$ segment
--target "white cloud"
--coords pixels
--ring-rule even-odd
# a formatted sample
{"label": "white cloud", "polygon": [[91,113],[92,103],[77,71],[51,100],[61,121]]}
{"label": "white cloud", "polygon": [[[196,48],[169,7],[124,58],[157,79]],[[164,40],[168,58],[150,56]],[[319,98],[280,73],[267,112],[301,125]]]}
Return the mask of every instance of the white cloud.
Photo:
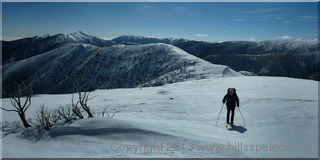
{"label": "white cloud", "polygon": [[291,23],[291,21],[285,20],[287,21],[283,21],[283,23]]}
{"label": "white cloud", "polygon": [[282,39],[292,39],[292,37],[290,36],[283,36]]}
{"label": "white cloud", "polygon": [[201,34],[193,34],[194,36],[201,37],[207,37],[209,35]]}
{"label": "white cloud", "polygon": [[287,35],[285,36],[280,36],[276,38],[278,39],[282,39],[287,40],[292,39],[292,37]]}
{"label": "white cloud", "polygon": [[111,40],[115,38],[118,38],[116,37],[109,37],[111,38],[104,37],[100,37],[101,39],[106,40]]}
{"label": "white cloud", "polygon": [[245,13],[250,13],[254,14],[259,13],[268,13],[277,11],[280,9],[271,8],[267,8],[265,9],[261,9],[249,11],[245,11]]}
{"label": "white cloud", "polygon": [[254,41],[256,39],[254,37],[250,37],[250,41]]}
{"label": "white cloud", "polygon": [[318,19],[319,21],[318,16],[302,15],[304,16],[300,16],[296,17],[299,19],[297,20],[306,21],[318,21]]}
{"label": "white cloud", "polygon": [[305,16],[307,15],[303,16],[298,16],[298,18],[306,19],[310,19],[314,17],[310,16]]}
{"label": "white cloud", "polygon": [[244,19],[236,19],[236,21],[240,22],[244,22],[246,20]]}

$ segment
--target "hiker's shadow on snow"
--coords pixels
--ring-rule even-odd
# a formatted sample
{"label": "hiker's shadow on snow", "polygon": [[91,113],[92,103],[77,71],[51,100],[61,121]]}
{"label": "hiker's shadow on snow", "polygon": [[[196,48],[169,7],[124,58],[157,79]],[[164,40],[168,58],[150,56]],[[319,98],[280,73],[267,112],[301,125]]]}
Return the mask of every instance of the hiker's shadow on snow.
{"label": "hiker's shadow on snow", "polygon": [[229,129],[231,128],[227,129],[230,131],[236,131],[240,133],[243,133],[247,131],[247,129],[242,126],[240,126],[234,125],[233,128],[233,130]]}

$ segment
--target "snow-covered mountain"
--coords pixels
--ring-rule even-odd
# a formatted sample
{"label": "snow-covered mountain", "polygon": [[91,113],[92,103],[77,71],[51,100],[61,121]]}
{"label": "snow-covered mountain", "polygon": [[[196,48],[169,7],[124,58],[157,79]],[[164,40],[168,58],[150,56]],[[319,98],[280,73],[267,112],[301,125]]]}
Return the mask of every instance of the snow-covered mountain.
{"label": "snow-covered mountain", "polygon": [[8,42],[3,40],[2,45],[3,52],[2,57],[3,64],[7,64],[34,56],[47,52],[60,47],[68,43],[76,43],[89,44],[102,47],[109,46],[115,44],[113,42],[89,35],[81,31],[77,31],[70,34],[58,34],[50,36],[50,35],[30,37],[31,38],[25,38],[13,41]]}
{"label": "snow-covered mountain", "polygon": [[49,35],[27,38],[9,42],[3,42],[3,64],[7,64],[49,52],[70,43],[75,44],[88,44],[99,47],[106,47],[119,44],[134,45],[160,43],[170,44],[178,47],[188,53],[198,57],[214,64],[219,64],[228,66],[236,71],[246,71],[251,72],[259,76],[281,76],[299,78],[309,78],[319,72],[318,68],[320,67],[318,47],[318,41],[287,40],[276,40],[259,42],[239,41],[231,41],[218,43],[214,43],[198,41],[192,41],[184,39],[162,38],[154,38],[139,36],[121,36],[110,41],[99,38],[80,31],[69,34],[59,34],[51,36]]}
{"label": "snow-covered mountain", "polygon": [[209,77],[239,76],[242,75],[225,66],[212,64],[189,54],[178,48],[171,45],[165,44],[129,45],[116,45],[108,47],[101,47],[87,44],[77,43],[68,43],[56,49],[22,60],[2,66],[1,68],[3,72],[2,79],[3,89],[8,92],[13,91],[12,82],[16,82],[20,83],[22,79],[28,86],[32,86],[34,93],[69,93],[73,91],[72,80],[80,80],[83,85],[84,89],[97,89],[126,88],[141,86],[154,86],[194,79],[201,79]]}
{"label": "snow-covered mountain", "polygon": [[[219,44],[204,42],[184,42],[173,45],[161,43],[126,45],[110,41],[104,41],[81,32],[77,33],[35,37],[5,43],[4,50],[11,61],[1,66],[3,90],[9,93],[13,91],[12,82],[21,83],[22,79],[27,87],[32,87],[35,94],[32,98],[32,103],[25,115],[32,127],[24,129],[16,112],[3,112],[0,116],[2,143],[2,158],[240,158],[316,158],[319,152],[318,143],[318,85],[317,81],[283,77],[243,76],[239,74],[255,75],[249,71],[261,70],[265,73],[279,71],[279,75],[290,71],[297,75],[319,64],[317,51],[307,46],[306,52],[300,52],[302,42],[293,50],[286,52],[290,46],[281,50],[282,40],[276,49],[272,48],[267,52],[263,53],[266,48],[253,47],[261,43],[251,42],[227,42]],[[95,118],[74,119],[65,124],[61,119],[48,131],[44,131],[35,120],[37,108],[43,105],[53,114],[55,108],[59,106],[69,107],[73,94],[36,94],[40,93],[69,93],[74,91],[73,80],[81,81],[84,90],[94,90],[91,95],[96,96],[87,103]],[[240,108],[235,110],[234,131],[226,127],[226,106],[220,102],[230,86],[236,88],[240,101]],[[198,57],[213,61],[215,60],[239,67],[248,68],[237,72],[224,65],[215,65]],[[12,109],[10,98],[2,98],[2,104],[4,108]],[[102,116],[105,110],[107,114],[116,114],[113,118]],[[297,66],[303,66],[304,70],[298,70]],[[319,71],[311,77],[319,77]],[[270,46],[279,44],[275,41]]]}
{"label": "snow-covered mountain", "polygon": [[[255,55],[273,53],[281,53],[285,52],[292,53],[308,53],[318,51],[318,41],[314,40],[304,40],[306,41],[300,40],[271,40],[267,41],[258,42],[246,41],[229,41],[218,43],[211,43],[199,41],[190,41],[178,44],[177,47],[182,48],[189,53],[197,54],[201,57],[204,57],[208,55],[215,54],[251,54]],[[197,53],[196,52],[195,48],[203,48],[203,50]]]}
{"label": "snow-covered mountain", "polygon": [[318,41],[314,40],[272,40],[259,42],[243,41],[229,41],[218,43],[214,43],[199,41],[194,41],[182,39],[166,39],[152,38],[140,36],[121,36],[112,40],[116,43],[127,44],[143,44],[156,43],[160,42],[174,45],[191,54],[215,64],[227,65],[237,71],[248,71],[261,76],[281,76],[299,78],[308,78],[317,72],[320,66],[318,50],[319,52]]}
{"label": "snow-covered mountain", "polygon": [[163,43],[175,45],[176,44],[184,42],[185,42],[189,41],[185,39],[165,38],[158,38],[150,37],[138,36],[128,35],[125,35],[112,39],[113,42],[120,44],[126,44],[130,45],[135,44],[142,44],[159,43]]}
{"label": "snow-covered mountain", "polygon": [[176,44],[176,46],[191,54],[197,56],[214,64],[219,64],[226,65],[237,71],[249,71],[261,76],[281,76],[299,78],[307,78],[311,75],[317,72],[320,65],[319,56],[318,41],[287,40],[271,40],[269,41],[258,42],[240,41],[233,41],[218,43],[210,43],[206,42],[192,41]]}

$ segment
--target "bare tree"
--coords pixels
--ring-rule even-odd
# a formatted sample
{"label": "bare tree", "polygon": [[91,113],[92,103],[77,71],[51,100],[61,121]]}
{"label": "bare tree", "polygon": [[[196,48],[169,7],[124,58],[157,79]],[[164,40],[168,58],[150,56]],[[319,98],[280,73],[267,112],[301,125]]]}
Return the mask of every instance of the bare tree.
{"label": "bare tree", "polygon": [[106,114],[107,116],[108,117],[113,118],[116,112],[117,113],[120,111],[117,111],[111,115],[109,115],[107,109],[109,108],[107,107],[103,109],[101,113],[103,118]]}
{"label": "bare tree", "polygon": [[88,101],[93,99],[95,96],[89,98],[91,92],[84,91],[86,92],[78,92],[79,100],[79,102],[82,108],[87,112],[89,118],[90,117],[94,117],[91,111],[90,110],[90,109],[87,103]]}
{"label": "bare tree", "polygon": [[49,130],[52,125],[50,121],[50,117],[51,117],[50,111],[48,111],[48,110],[43,103],[38,109],[36,112],[36,119],[40,125],[41,125],[47,130]]}
{"label": "bare tree", "polygon": [[73,85],[74,94],[76,91],[78,95],[78,102],[76,103],[74,103],[73,98],[72,96],[72,102],[73,110],[75,110],[74,113],[78,116],[79,111],[78,104],[80,104],[80,105],[84,111],[86,111],[88,115],[88,117],[94,117],[88,105],[88,101],[91,100],[97,96],[94,96],[90,97],[90,95],[94,88],[90,87],[85,88],[83,85],[85,80],[87,76],[86,74],[82,76],[80,80],[74,79],[72,79]]}
{"label": "bare tree", "polygon": [[72,110],[75,115],[81,119],[83,119],[84,118],[81,112],[81,108],[78,106],[80,102],[79,101],[75,103],[74,102],[74,95],[72,95],[72,101],[71,99],[72,103]]}
{"label": "bare tree", "polygon": [[51,113],[50,120],[49,118],[50,122],[52,122],[54,124],[58,122],[58,120],[62,119],[61,118],[61,115],[59,113],[58,108],[50,110],[50,115]]}
{"label": "bare tree", "polygon": [[58,109],[54,109],[48,110],[48,109],[43,103],[38,109],[36,112],[36,119],[40,125],[42,125],[46,130],[50,130],[50,129],[53,125],[54,124],[58,122],[58,119],[59,121],[61,117],[58,111]]}
{"label": "bare tree", "polygon": [[73,118],[74,120],[74,113],[73,113],[71,105],[63,106],[61,104],[57,110],[61,117],[63,117],[65,119],[65,123],[66,123],[72,120]]}
{"label": "bare tree", "polygon": [[[5,96],[10,98],[10,101],[14,109],[8,109],[1,107],[0,108],[5,111],[12,112],[17,112],[25,128],[31,127],[31,125],[27,122],[26,118],[25,113],[30,106],[31,104],[31,100],[33,92],[31,86],[28,90],[26,87],[24,83],[25,82],[22,82],[22,86],[23,88],[17,83],[13,83],[15,93],[11,95],[6,94],[4,91],[2,91]],[[25,97],[25,99],[24,100],[21,98]]]}

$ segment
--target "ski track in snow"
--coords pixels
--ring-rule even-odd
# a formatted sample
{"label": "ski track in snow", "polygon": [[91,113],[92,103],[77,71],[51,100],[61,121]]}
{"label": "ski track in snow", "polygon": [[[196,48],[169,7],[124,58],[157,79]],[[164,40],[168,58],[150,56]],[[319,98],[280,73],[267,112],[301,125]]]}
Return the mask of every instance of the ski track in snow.
{"label": "ski track in snow", "polygon": [[[170,84],[160,87],[102,90],[96,90],[91,95],[99,95],[92,100],[88,102],[93,112],[100,113],[106,106],[111,114],[118,111],[113,118],[99,117],[73,121],[66,124],[57,124],[48,132],[41,136],[37,136],[35,127],[28,132],[24,129],[19,128],[19,118],[15,112],[3,112],[2,126],[3,157],[10,158],[29,157],[38,158],[42,157],[63,158],[89,157],[96,158],[136,157],[171,158],[191,158],[210,157],[221,158],[242,157],[257,158],[261,157],[268,158],[315,158],[318,154],[318,82],[314,81],[289,78],[271,77],[230,77],[226,78],[213,78]],[[240,101],[240,108],[245,120],[245,127],[238,109],[235,110],[235,127],[232,131],[225,128],[226,110],[224,106],[216,127],[215,124],[222,105],[221,101],[228,87],[236,87]],[[50,108],[71,103],[71,94],[49,95],[35,95],[32,99],[32,105],[26,113],[28,118],[34,117],[36,109],[43,103]],[[286,151],[257,150],[264,145],[284,146]],[[229,149],[237,146],[237,144],[254,146],[253,150],[241,151]],[[125,150],[127,146],[142,146],[138,152]],[[201,150],[200,146],[222,146],[221,150],[215,148],[207,150]],[[10,107],[9,99],[3,99],[2,103],[4,107]],[[296,146],[306,146],[305,150],[294,150]],[[150,151],[151,145],[156,146]],[[172,147],[177,143],[179,147]]]}

